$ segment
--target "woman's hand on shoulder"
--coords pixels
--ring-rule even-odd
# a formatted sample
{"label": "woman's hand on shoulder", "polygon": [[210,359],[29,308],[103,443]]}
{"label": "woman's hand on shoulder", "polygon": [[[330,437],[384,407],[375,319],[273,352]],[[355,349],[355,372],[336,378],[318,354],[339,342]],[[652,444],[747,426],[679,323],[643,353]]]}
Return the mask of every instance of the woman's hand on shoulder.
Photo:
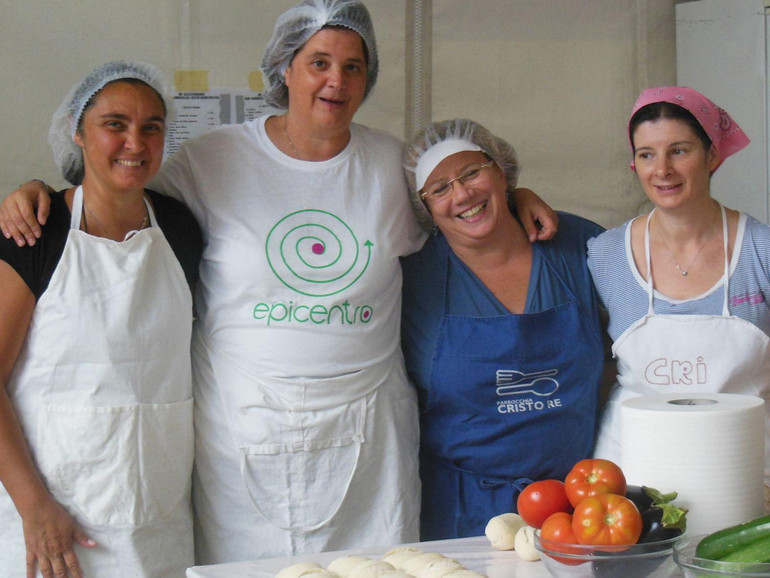
{"label": "woman's hand on shoulder", "polygon": [[36,568],[46,578],[61,577],[82,578],[83,576],[78,559],[73,549],[75,543],[87,548],[96,547],[96,542],[91,539],[78,527],[70,514],[57,502],[51,496],[46,500],[42,500],[35,509],[22,517],[26,551],[27,576],[31,578],[36,575]]}
{"label": "woman's hand on shoulder", "polygon": [[25,183],[5,198],[0,206],[0,229],[7,239],[13,238],[18,246],[34,245],[42,233],[41,225],[45,224],[50,211],[50,190],[42,181],[34,180]]}
{"label": "woman's hand on shoulder", "polygon": [[520,220],[531,242],[548,240],[554,237],[558,229],[558,216],[555,211],[530,189],[524,188],[518,188],[513,191],[513,203]]}

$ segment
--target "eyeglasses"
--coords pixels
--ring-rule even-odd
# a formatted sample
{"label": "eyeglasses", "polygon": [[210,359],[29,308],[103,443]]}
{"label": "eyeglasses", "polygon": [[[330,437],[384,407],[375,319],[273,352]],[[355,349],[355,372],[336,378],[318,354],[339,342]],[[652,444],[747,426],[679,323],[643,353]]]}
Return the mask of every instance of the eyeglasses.
{"label": "eyeglasses", "polygon": [[476,163],[469,165],[462,174],[452,179],[437,182],[433,184],[428,188],[424,188],[417,192],[423,200],[429,195],[437,199],[444,198],[447,194],[453,192],[454,184],[457,181],[464,185],[474,185],[478,183],[482,175],[483,169],[491,167],[495,164],[494,159],[484,163]]}

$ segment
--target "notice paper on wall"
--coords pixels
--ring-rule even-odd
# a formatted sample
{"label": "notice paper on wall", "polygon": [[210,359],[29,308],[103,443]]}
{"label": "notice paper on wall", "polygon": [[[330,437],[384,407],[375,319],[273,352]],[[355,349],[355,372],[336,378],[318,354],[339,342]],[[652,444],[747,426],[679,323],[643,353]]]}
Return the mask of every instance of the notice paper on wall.
{"label": "notice paper on wall", "polygon": [[270,112],[276,112],[276,109],[265,103],[261,93],[248,90],[218,89],[202,92],[178,92],[174,98],[176,116],[167,129],[164,158],[168,157],[177,151],[182,142],[190,138],[197,136],[224,125],[241,123],[253,119]]}

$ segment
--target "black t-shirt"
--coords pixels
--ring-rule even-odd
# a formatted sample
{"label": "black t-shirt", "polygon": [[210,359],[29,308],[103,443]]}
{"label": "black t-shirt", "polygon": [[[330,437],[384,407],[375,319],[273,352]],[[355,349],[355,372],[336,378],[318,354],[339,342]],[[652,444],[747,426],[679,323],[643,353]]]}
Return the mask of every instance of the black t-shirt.
{"label": "black t-shirt", "polygon": [[[0,235],[0,260],[7,262],[22,278],[38,300],[46,289],[63,253],[70,227],[71,214],[64,199],[64,190],[51,195],[51,207],[49,217],[42,229],[43,233],[34,246],[19,248],[13,240]],[[188,209],[176,200],[148,190],[158,225],[166,238],[183,270],[192,292],[198,277],[198,268],[202,250],[202,237],[199,225]]]}

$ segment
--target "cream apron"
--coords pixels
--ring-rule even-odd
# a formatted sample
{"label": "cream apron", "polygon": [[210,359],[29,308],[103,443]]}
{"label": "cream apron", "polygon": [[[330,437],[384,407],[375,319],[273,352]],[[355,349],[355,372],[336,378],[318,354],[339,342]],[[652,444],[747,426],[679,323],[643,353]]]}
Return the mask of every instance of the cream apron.
{"label": "cream apron", "polygon": [[[613,344],[613,354],[618,360],[618,382],[614,387],[603,415],[595,455],[620,463],[620,403],[625,399],[646,394],[711,392],[749,394],[767,399],[770,395],[770,338],[757,327],[744,319],[730,314],[728,306],[729,288],[728,234],[726,214],[722,206],[722,222],[724,246],[724,273],[721,282],[724,294],[722,315],[661,315],[653,313],[654,288],[651,270],[648,264],[647,290],[649,299],[648,314],[629,327]],[[645,241],[646,262],[650,264],[649,231],[651,212],[646,224]],[[770,446],[766,432],[765,463],[770,465]],[[766,403],[766,411],[770,413],[770,405]]]}
{"label": "cream apron", "polygon": [[[25,344],[8,388],[39,471],[52,495],[67,508],[84,531],[100,544],[96,549],[75,548],[86,577],[180,578],[193,563],[190,488],[193,452],[190,346],[193,304],[184,273],[147,203],[152,227],[134,234],[122,242],[91,236],[79,230],[82,207],[82,188],[78,186],[73,203],[71,226],[63,253],[47,289],[36,304]],[[0,496],[0,573],[5,577],[25,577],[25,554],[21,521],[5,491]]]}
{"label": "cream apron", "polygon": [[[347,549],[359,544],[389,544],[403,532],[415,539],[419,506],[412,479],[404,473],[416,472],[418,428],[415,393],[401,384],[406,382],[400,352],[363,371],[327,378],[282,378],[261,376],[205,342],[199,330],[193,340],[198,366],[196,399],[197,474],[212,499],[202,498],[196,514],[207,539],[200,541],[199,564],[245,557],[289,555],[322,549]],[[221,447],[211,456],[207,449],[216,437],[222,439]],[[218,392],[213,398],[210,386],[201,389],[202,383],[211,379],[216,381]],[[226,542],[212,532],[225,532],[231,532]],[[399,444],[405,440],[413,445],[409,452]],[[373,508],[377,511],[369,517],[360,514]],[[207,371],[202,359],[211,361]],[[213,483],[227,473],[227,479]],[[206,510],[209,501],[215,506]]]}

